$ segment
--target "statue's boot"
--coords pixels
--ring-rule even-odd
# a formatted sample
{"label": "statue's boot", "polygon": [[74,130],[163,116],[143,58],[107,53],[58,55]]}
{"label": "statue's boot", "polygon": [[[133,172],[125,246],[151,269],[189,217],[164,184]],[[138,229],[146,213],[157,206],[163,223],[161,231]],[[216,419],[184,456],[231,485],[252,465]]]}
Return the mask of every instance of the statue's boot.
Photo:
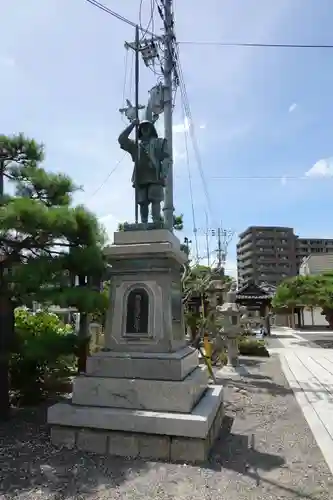
{"label": "statue's boot", "polygon": [[149,209],[148,203],[141,203],[140,206],[140,213],[141,223],[146,224],[148,223],[148,219]]}
{"label": "statue's boot", "polygon": [[152,205],[152,219],[154,223],[160,223],[162,219],[161,217],[161,213],[160,202],[153,202]]}

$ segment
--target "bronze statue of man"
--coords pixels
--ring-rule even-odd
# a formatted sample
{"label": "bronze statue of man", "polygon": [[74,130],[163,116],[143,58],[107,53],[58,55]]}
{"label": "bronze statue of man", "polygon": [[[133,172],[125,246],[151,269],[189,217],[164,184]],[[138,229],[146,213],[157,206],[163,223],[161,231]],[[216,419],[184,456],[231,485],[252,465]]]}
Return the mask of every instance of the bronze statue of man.
{"label": "bronze statue of man", "polygon": [[121,148],[130,154],[135,165],[132,180],[133,187],[137,189],[137,202],[140,207],[140,213],[141,223],[148,224],[149,208],[151,204],[152,221],[157,223],[162,221],[161,210],[161,203],[163,199],[164,191],[163,191],[168,173],[169,164],[168,160],[169,156],[166,139],[158,137],[155,127],[152,122],[145,120],[138,124],[138,131],[139,147],[136,146],[136,142],[129,137],[136,125],[135,120],[120,134],[118,141]]}

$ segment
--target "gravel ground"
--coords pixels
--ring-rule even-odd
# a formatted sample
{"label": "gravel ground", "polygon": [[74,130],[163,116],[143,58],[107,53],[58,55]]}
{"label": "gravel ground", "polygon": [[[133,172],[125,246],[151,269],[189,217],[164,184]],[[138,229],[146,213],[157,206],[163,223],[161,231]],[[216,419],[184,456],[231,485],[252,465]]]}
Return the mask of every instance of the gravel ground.
{"label": "gravel ground", "polygon": [[47,427],[45,423],[45,409],[17,411],[12,420],[0,426],[0,499],[45,500],[93,499],[152,500],[263,500],[294,499],[328,500],[333,498],[333,479],[281,371],[278,358],[273,357],[267,360],[243,359],[252,376],[246,378],[227,382],[226,387],[226,417],[220,439],[216,445],[210,461],[202,467],[106,458],[64,449],[57,449],[49,444]]}

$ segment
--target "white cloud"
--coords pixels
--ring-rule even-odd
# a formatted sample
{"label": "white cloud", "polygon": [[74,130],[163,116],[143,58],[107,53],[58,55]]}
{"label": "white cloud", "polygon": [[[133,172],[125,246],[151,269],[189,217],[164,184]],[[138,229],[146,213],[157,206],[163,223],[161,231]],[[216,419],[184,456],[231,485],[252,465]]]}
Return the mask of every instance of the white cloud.
{"label": "white cloud", "polygon": [[[176,134],[180,134],[188,132],[190,128],[190,124],[188,119],[186,116],[183,122],[180,122],[173,125],[173,133]],[[201,130],[205,130],[207,126],[206,123],[202,123],[197,127]]]}
{"label": "white cloud", "polygon": [[187,132],[189,129],[189,122],[187,116],[184,121],[173,125],[173,130],[174,134],[178,134]]}
{"label": "white cloud", "polygon": [[310,177],[333,177],[333,157],[331,157],[327,158],[321,159],[314,164],[305,174],[305,176]]}
{"label": "white cloud", "polygon": [[6,56],[0,56],[0,65],[3,66],[10,67],[14,67],[15,65],[15,60],[13,58]]}
{"label": "white cloud", "polygon": [[294,112],[297,108],[298,107],[297,103],[292,103],[289,107],[288,112],[290,113]]}
{"label": "white cloud", "polygon": [[280,181],[281,183],[281,185],[285,185],[287,184],[287,180],[286,176],[282,176],[284,177],[281,177]]}

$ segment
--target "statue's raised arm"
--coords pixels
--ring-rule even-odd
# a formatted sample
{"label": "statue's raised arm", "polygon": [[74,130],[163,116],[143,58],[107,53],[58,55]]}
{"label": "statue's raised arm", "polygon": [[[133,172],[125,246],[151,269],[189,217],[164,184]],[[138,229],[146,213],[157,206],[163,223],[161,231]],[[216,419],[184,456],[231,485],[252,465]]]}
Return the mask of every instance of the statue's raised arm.
{"label": "statue's raised arm", "polygon": [[[129,138],[130,135],[135,127],[136,123],[132,122],[122,131],[118,138],[118,142],[121,148],[125,151],[129,153],[133,156],[135,153],[135,141]],[[135,161],[134,157],[132,161]]]}
{"label": "statue's raised arm", "polygon": [[133,122],[120,134],[118,140],[119,144],[122,149],[130,153],[135,166],[132,178],[132,184],[137,190],[137,201],[140,207],[140,214],[141,222],[145,224],[148,223],[149,207],[151,204],[152,219],[154,223],[159,223],[162,221],[161,210],[161,202],[163,201],[164,193],[163,189],[168,175],[170,161],[167,142],[164,138],[158,138],[157,132],[153,123],[147,120],[143,120],[138,127],[138,149],[135,141],[129,137],[134,128],[137,123]]}

